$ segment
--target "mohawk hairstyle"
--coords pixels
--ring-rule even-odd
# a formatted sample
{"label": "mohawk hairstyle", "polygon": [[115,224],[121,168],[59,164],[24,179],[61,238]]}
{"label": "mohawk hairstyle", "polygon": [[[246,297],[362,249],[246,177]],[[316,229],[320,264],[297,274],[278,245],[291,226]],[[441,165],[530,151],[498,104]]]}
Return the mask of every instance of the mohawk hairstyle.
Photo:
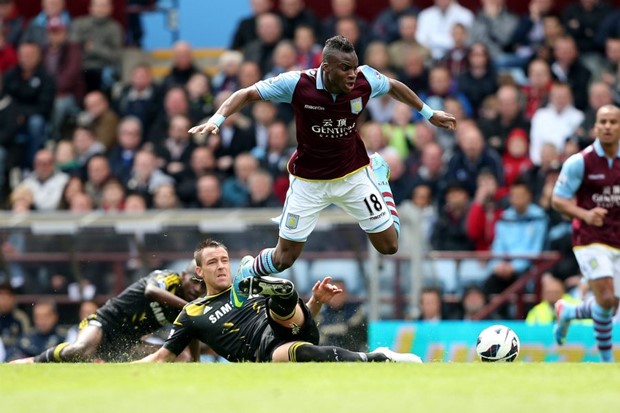
{"label": "mohawk hairstyle", "polygon": [[355,52],[353,44],[346,38],[340,35],[338,35],[328,39],[325,43],[323,50],[323,61],[326,62],[329,58],[334,56],[337,52],[351,53]]}

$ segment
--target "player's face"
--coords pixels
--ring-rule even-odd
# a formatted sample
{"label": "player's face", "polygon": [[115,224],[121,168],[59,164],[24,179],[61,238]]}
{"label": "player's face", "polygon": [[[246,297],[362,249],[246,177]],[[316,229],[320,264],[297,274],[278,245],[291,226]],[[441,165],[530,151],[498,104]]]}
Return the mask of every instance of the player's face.
{"label": "player's face", "polygon": [[358,66],[358,60],[357,56],[354,52],[348,53],[340,52],[328,58],[327,62],[323,63],[325,88],[331,93],[342,94],[351,92],[353,90],[357,76],[356,70]]}
{"label": "player's face", "polygon": [[217,294],[225,290],[231,286],[231,278],[229,257],[226,249],[219,247],[214,248],[205,248],[202,252],[202,259],[201,266],[197,267],[196,272],[199,277],[203,279],[204,283],[206,284],[207,294],[212,295]]}
{"label": "player's face", "polygon": [[613,144],[620,141],[620,109],[612,106],[605,106],[598,110],[596,119],[595,128],[596,135],[602,144]]}
{"label": "player's face", "polygon": [[204,282],[197,277],[195,273],[187,273],[187,272],[183,274],[182,284],[183,298],[187,301],[192,301],[201,296],[205,294],[206,290]]}

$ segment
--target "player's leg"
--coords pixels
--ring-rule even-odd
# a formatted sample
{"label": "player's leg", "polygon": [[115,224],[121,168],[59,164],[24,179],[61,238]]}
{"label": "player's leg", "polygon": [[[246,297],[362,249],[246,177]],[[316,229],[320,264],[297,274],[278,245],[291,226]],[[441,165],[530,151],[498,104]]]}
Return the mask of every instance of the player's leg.
{"label": "player's leg", "polygon": [[602,362],[609,362],[613,361],[612,344],[612,321],[615,310],[617,306],[617,299],[614,295],[614,285],[612,276],[589,281],[589,284],[594,296],[594,301],[591,307],[591,316],[594,326],[594,334],[601,357]]}
{"label": "player's leg", "polygon": [[322,209],[330,205],[321,195],[321,189],[316,187],[322,184],[304,181],[291,177],[290,184],[282,214],[279,223],[279,239],[276,247],[262,250],[255,258],[249,257],[244,257],[233,280],[233,287],[231,291],[231,300],[236,307],[242,306],[247,297],[239,290],[239,284],[245,279],[251,277],[263,277],[281,272],[292,266],[303,250],[306,240],[315,227]]}
{"label": "player's leg", "polygon": [[394,198],[389,184],[390,170],[389,164],[377,153],[374,153],[370,158],[370,165],[375,177],[376,183],[386,204],[394,223],[394,228],[397,238],[400,236],[400,219],[395,204]]}
{"label": "player's leg", "polygon": [[102,328],[95,326],[89,325],[81,329],[75,342],[73,343],[62,343],[48,349],[42,353],[34,357],[33,361],[42,363],[55,362],[82,362],[91,360],[95,354],[101,342],[103,335]]}
{"label": "player's leg", "polygon": [[335,204],[343,209],[357,221],[362,229],[366,232],[374,248],[382,254],[389,255],[396,253],[398,249],[398,235],[396,222],[399,222],[394,206],[389,205],[382,196],[382,192],[377,183],[370,168],[365,168],[343,179],[330,184],[330,194]]}
{"label": "player's leg", "polygon": [[422,363],[421,359],[417,356],[413,354],[401,353],[396,353],[386,348],[380,348],[372,352],[355,352],[340,347],[332,346],[320,346],[305,342],[296,341],[283,344],[275,349],[272,355],[272,362],[386,362],[390,361],[397,362],[407,362]]}

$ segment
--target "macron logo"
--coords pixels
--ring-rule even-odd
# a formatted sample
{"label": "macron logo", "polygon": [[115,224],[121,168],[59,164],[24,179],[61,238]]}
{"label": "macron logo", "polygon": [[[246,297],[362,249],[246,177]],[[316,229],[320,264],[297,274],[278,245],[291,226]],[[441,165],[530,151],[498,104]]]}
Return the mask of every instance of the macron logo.
{"label": "macron logo", "polygon": [[601,180],[605,179],[605,174],[590,174],[589,176],[588,174],[588,179],[593,180]]}
{"label": "macron logo", "polygon": [[324,111],[325,109],[324,107],[320,106],[315,106],[306,104],[304,107],[306,109],[315,110]]}

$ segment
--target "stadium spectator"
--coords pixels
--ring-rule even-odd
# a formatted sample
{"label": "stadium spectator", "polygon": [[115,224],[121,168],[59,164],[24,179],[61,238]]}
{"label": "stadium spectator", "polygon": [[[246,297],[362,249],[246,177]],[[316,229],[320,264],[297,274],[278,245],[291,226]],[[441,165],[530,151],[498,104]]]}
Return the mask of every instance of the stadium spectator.
{"label": "stadium spectator", "polygon": [[466,229],[468,237],[474,243],[476,251],[489,251],[495,235],[495,225],[507,205],[505,201],[506,191],[498,187],[497,179],[490,171],[482,170],[477,178],[477,189],[466,216]]}
{"label": "stadium spectator", "polygon": [[419,310],[420,314],[418,318],[419,321],[430,322],[438,322],[444,319],[443,310],[444,305],[441,290],[437,287],[424,287],[421,292]]}
{"label": "stadium spectator", "polygon": [[19,165],[21,152],[17,150],[17,136],[20,126],[18,122],[18,108],[11,96],[6,94],[3,85],[3,80],[0,75],[0,125],[3,125],[0,129],[0,195],[8,193],[9,185],[6,185],[9,171],[14,167]]}
{"label": "stadium spectator", "polygon": [[[6,39],[4,34],[1,29],[0,32],[0,73],[4,73],[9,69],[15,66],[18,62],[17,53],[13,45],[10,44]],[[0,1],[0,8],[2,7],[2,3]],[[2,26],[0,24],[0,29]]]}
{"label": "stadium spectator", "polygon": [[212,174],[207,174],[199,177],[196,181],[196,197],[197,199],[195,203],[189,205],[190,208],[211,209],[225,208],[229,206],[223,201],[222,194],[221,183],[217,176]]}
{"label": "stadium spectator", "polygon": [[2,34],[5,41],[9,43],[13,47],[17,47],[24,28],[24,18],[20,14],[15,4],[15,0],[0,0],[0,25],[2,28]]}
{"label": "stadium spectator", "polygon": [[461,182],[467,190],[470,196],[473,196],[476,190],[476,182],[478,174],[485,169],[491,172],[496,178],[499,186],[504,186],[504,176],[503,167],[501,159],[497,153],[486,145],[481,132],[474,124],[468,125],[463,123],[457,134],[457,142],[460,150],[455,152],[448,162],[445,179],[449,182],[455,180]]}
{"label": "stadium spectator", "polygon": [[97,206],[98,208],[107,212],[116,212],[123,211],[125,206],[126,190],[122,183],[114,177],[113,177],[106,180],[101,189],[101,195],[99,204]]}
{"label": "stadium spectator", "polygon": [[356,19],[351,17],[345,17],[339,19],[336,23],[336,34],[347,38],[354,46],[356,54],[360,60],[359,63],[362,64],[364,63],[362,59],[365,55],[366,48],[370,40],[367,38],[366,34],[362,32],[360,27]]}
{"label": "stadium spectator", "polygon": [[58,209],[64,187],[69,178],[68,175],[57,170],[54,163],[54,156],[52,152],[46,149],[41,149],[36,153],[33,173],[21,183],[30,189],[34,195],[34,206],[36,210],[43,211],[49,211]]}
{"label": "stadium spectator", "polygon": [[536,111],[540,108],[546,106],[553,81],[549,65],[544,59],[533,59],[528,66],[528,83],[522,87],[522,91],[525,96],[525,101],[524,116],[527,120],[531,120]]}
{"label": "stadium spectator", "polygon": [[[605,45],[605,57],[604,62],[601,66],[599,76],[600,80],[608,84],[612,90],[614,104],[620,104],[620,37],[612,38],[607,38]],[[620,13],[618,15],[620,18]]]}
{"label": "stadium spectator", "polygon": [[421,93],[427,92],[429,88],[429,71],[425,65],[425,58],[423,53],[417,48],[408,48],[404,50],[402,70],[398,74],[398,79],[413,90],[417,90]]}
{"label": "stadium spectator", "polygon": [[542,42],[535,47],[532,58],[543,59],[551,64],[554,59],[554,51],[555,45],[560,38],[567,36],[564,26],[562,25],[560,17],[556,14],[549,14],[542,17],[544,38]]}
{"label": "stadium spectator", "polygon": [[549,142],[554,144],[560,152],[563,150],[566,139],[572,136],[577,130],[584,118],[584,114],[572,104],[572,95],[570,87],[566,84],[556,83],[551,87],[549,104],[537,110],[532,119],[530,137],[530,158],[535,165],[540,164],[541,158],[541,147],[544,142]]}
{"label": "stadium spectator", "polygon": [[511,133],[517,129],[524,131],[529,135],[530,126],[529,122],[525,119],[522,109],[521,102],[521,96],[517,88],[512,85],[504,85],[499,88],[496,94],[497,100],[497,115],[490,119],[480,119],[478,122],[480,128],[489,147],[495,150],[499,156],[504,155],[508,138]]}
{"label": "stadium spectator", "polygon": [[381,153],[382,156],[389,166],[390,170],[389,183],[392,193],[394,202],[397,206],[404,200],[410,198],[413,187],[411,177],[408,173],[404,161],[397,151],[390,147]]}
{"label": "stadium spectator", "polygon": [[31,168],[35,153],[43,146],[47,138],[47,122],[52,112],[55,93],[55,81],[46,70],[41,60],[41,50],[37,43],[24,42],[18,48],[18,65],[6,72],[3,79],[4,91],[11,96],[17,107],[19,113],[18,122],[22,125],[18,137],[18,143],[26,149],[26,153],[22,161],[22,167],[27,169]]}
{"label": "stadium spectator", "polygon": [[557,301],[561,299],[571,304],[579,304],[579,301],[568,294],[566,294],[562,281],[556,278],[551,273],[545,273],[541,278],[541,301],[529,310],[525,320],[527,324],[552,324],[556,319],[554,307]]}
{"label": "stadium spectator", "polygon": [[196,184],[198,178],[208,174],[217,174],[215,157],[212,150],[205,146],[197,146],[192,152],[189,167],[184,169],[183,173],[177,177],[176,190],[181,202],[187,206],[197,203]]}
{"label": "stadium spectator", "polygon": [[257,17],[257,37],[243,48],[244,60],[250,61],[258,64],[260,71],[264,74],[270,72],[273,68],[273,53],[277,44],[283,37],[282,21],[278,15],[271,13],[265,13]]}
{"label": "stadium spectator", "polygon": [[459,22],[452,27],[451,34],[453,41],[453,45],[443,56],[439,61],[440,65],[446,67],[454,78],[456,78],[465,72],[469,63],[468,59],[469,43],[470,45],[468,28]]}
{"label": "stadium spectator", "polygon": [[209,78],[206,74],[199,72],[192,75],[186,85],[189,108],[189,115],[190,119],[203,119],[213,114],[214,112],[213,104],[214,96],[212,93]]}
{"label": "stadium spectator", "polygon": [[472,43],[482,42],[485,45],[489,55],[490,61],[495,63],[499,68],[512,66],[514,63],[512,58],[506,52],[511,45],[511,41],[519,22],[518,17],[509,11],[506,7],[505,0],[481,0],[482,7],[478,12],[471,28],[470,39]]}
{"label": "stadium spectator", "polygon": [[295,28],[302,24],[312,27],[315,33],[319,33],[321,29],[320,22],[319,20],[311,9],[307,7],[304,0],[278,0],[278,10],[282,19],[282,37],[286,39],[293,40]]}
{"label": "stadium spectator", "polygon": [[[319,332],[314,319],[323,304],[341,291],[336,286],[329,284],[330,278],[326,277],[312,288],[312,295],[307,303],[299,299],[298,294],[291,282],[283,279],[271,278],[272,285],[260,280],[261,295],[250,298],[244,306],[228,311],[213,324],[204,308],[211,307],[230,306],[226,292],[231,288],[232,282],[227,248],[222,244],[209,240],[204,240],[195,252],[197,276],[203,279],[207,287],[207,297],[194,303],[196,313],[191,312],[192,306],[186,307],[176,321],[175,330],[157,352],[144,358],[141,362],[173,362],[192,339],[198,339],[209,345],[216,353],[225,355],[226,359],[233,362],[315,362],[392,361],[421,363],[421,358],[412,354],[398,354],[386,348],[380,348],[370,353],[357,353],[337,347],[318,345]],[[231,335],[244,336],[243,340],[220,340]],[[230,332],[222,336],[221,331]]]}
{"label": "stadium spectator", "polygon": [[[482,289],[476,285],[471,285],[466,287],[461,299],[462,314],[460,318],[463,320],[478,320],[478,315],[487,303],[487,297]],[[499,317],[493,314],[485,319],[494,319]]]}
{"label": "stadium spectator", "polygon": [[427,252],[431,249],[431,239],[433,227],[438,218],[437,206],[433,203],[432,190],[428,184],[422,182],[415,185],[411,194],[411,198],[404,200],[399,206],[399,214],[402,227],[401,236],[399,243],[401,246],[400,250],[408,254],[421,245],[424,251]]}
{"label": "stadium spectator", "polygon": [[164,78],[161,83],[161,87],[165,93],[174,87],[185,87],[192,75],[201,71],[194,62],[192,52],[192,47],[187,41],[178,41],[173,46],[172,50],[173,54],[172,59],[172,65],[168,74]]}
{"label": "stadium spectator", "polygon": [[466,226],[466,216],[470,200],[469,193],[462,183],[455,181],[451,181],[446,186],[444,194],[443,207],[439,209],[438,216],[432,230],[431,241],[431,245],[434,250],[445,251],[472,251],[475,245],[467,235]]}
{"label": "stadium spectator", "polygon": [[[526,181],[517,179],[510,187],[510,207],[503,211],[495,226],[495,234],[491,248],[491,252],[496,255],[535,254],[542,252],[546,238],[548,226],[548,220],[544,210],[532,201],[532,193]],[[524,259],[514,259],[504,258],[491,260],[488,265],[490,274],[484,283],[483,289],[488,296],[499,294],[531,267],[531,261]],[[503,318],[511,318],[509,305],[504,304],[498,308],[498,314]]]}
{"label": "stadium spectator", "polygon": [[[195,265],[191,261],[182,273],[178,274],[171,271],[155,271],[135,282],[128,287],[119,295],[110,300],[93,314],[88,316],[74,343],[64,342],[54,345],[30,358],[18,361],[22,363],[44,362],[84,362],[99,359],[107,361],[126,361],[136,357],[137,351],[141,344],[141,337],[173,322],[184,305],[204,293],[204,283],[195,281],[194,276]],[[198,358],[193,353],[192,357]]]}
{"label": "stadium spectator", "polygon": [[323,345],[335,346],[349,349],[353,351],[365,351],[367,347],[367,317],[363,305],[350,295],[344,280],[331,280],[331,284],[343,291],[334,295],[331,300],[327,301],[316,317],[317,323],[319,327],[320,341]]}
{"label": "stadium spectator", "polygon": [[183,87],[175,86],[168,90],[165,94],[163,102],[163,107],[161,107],[154,121],[148,127],[146,143],[152,150],[155,146],[160,145],[167,136],[170,120],[174,116],[179,115],[190,116],[188,95]]}
{"label": "stadium spectator", "polygon": [[119,119],[117,114],[110,107],[109,100],[105,94],[97,90],[87,93],[84,99],[84,110],[78,117],[78,122],[81,126],[85,126],[93,130],[98,142],[101,142],[105,147],[107,153],[117,142],[117,135]]}
{"label": "stadium spectator", "polygon": [[85,192],[92,198],[95,209],[102,208],[103,206],[103,191],[106,184],[110,179],[116,179],[112,174],[108,159],[103,154],[97,154],[90,158],[86,166],[87,173],[84,186]]}
{"label": "stadium spectator", "polygon": [[118,128],[117,142],[109,151],[108,159],[112,173],[122,182],[128,182],[136,153],[139,152],[142,133],[142,124],[138,118],[130,115],[121,119]]}
{"label": "stadium spectator", "polygon": [[[243,54],[239,51],[227,50],[223,52],[218,60],[217,70],[212,80],[213,94],[214,96],[223,91],[228,91],[233,92],[238,89],[238,77],[241,66],[243,62]],[[257,79],[262,78],[258,74]]]}
{"label": "stadium spectator", "polygon": [[17,307],[16,291],[7,279],[0,284],[0,337],[4,343],[6,354],[6,360],[12,360],[19,357],[18,348],[18,342],[20,337],[29,333],[31,329],[31,324],[28,315]]}
{"label": "stadium spectator", "polygon": [[140,193],[149,198],[149,204],[153,194],[159,185],[170,184],[174,184],[174,179],[157,168],[157,157],[153,152],[146,150],[140,150],[135,156],[132,171],[128,181],[124,184],[130,191]]}
{"label": "stadium spectator", "polygon": [[[257,146],[250,152],[259,162],[260,166],[266,170],[271,174],[273,179],[278,179],[279,177],[286,176],[288,182],[288,177],[287,166],[288,160],[294,151],[294,149],[289,143],[289,131],[287,126],[284,122],[276,121],[268,127],[267,146],[264,150]],[[260,103],[259,101],[256,105]]]}
{"label": "stadium spectator", "polygon": [[248,204],[249,198],[248,180],[251,174],[252,174],[258,169],[259,165],[257,159],[249,153],[242,153],[234,158],[234,175],[226,179],[222,185],[222,194],[223,202],[233,207],[242,207]]}
{"label": "stadium spectator", "polygon": [[81,321],[86,319],[88,315],[94,314],[99,307],[96,302],[87,300],[80,303],[78,314],[78,323],[71,326],[67,331],[66,337],[66,341],[73,344],[76,340],[79,332],[79,325]]}
{"label": "stadium spectator", "polygon": [[510,133],[506,142],[506,150],[502,158],[504,169],[505,186],[509,186],[520,176],[529,170],[533,165],[529,157],[528,136],[525,130],[519,128],[515,128]]}
{"label": "stadium spectator", "polygon": [[418,28],[416,36],[419,42],[430,50],[434,59],[439,61],[453,46],[451,31],[454,25],[459,23],[469,30],[473,23],[474,19],[473,13],[468,9],[460,5],[457,0],[434,0],[434,5],[424,9],[418,14]]}
{"label": "stadium spectator", "polygon": [[78,214],[83,214],[88,213],[94,210],[95,206],[94,201],[90,195],[84,192],[77,193],[69,199],[69,205],[68,209],[71,213]]}
{"label": "stadium spectator", "polygon": [[593,54],[595,57],[592,63],[599,64],[602,50],[600,46],[596,41],[595,36],[606,17],[612,13],[613,9],[609,3],[605,0],[574,0],[565,6],[563,10],[562,17],[563,22],[568,34],[576,41],[577,48],[582,55],[586,55],[589,60]]}
{"label": "stadium spectator", "polygon": [[296,64],[300,70],[304,70],[319,67],[322,57],[322,50],[316,39],[316,35],[310,26],[297,26],[293,40],[296,51]]}
{"label": "stadium spectator", "polygon": [[[141,194],[135,193],[129,193],[125,200],[125,204],[124,213],[139,214],[147,210],[147,200],[145,196]],[[129,266],[131,265],[131,261],[128,265]]]}
{"label": "stadium spectator", "polygon": [[271,125],[278,121],[278,109],[274,103],[266,101],[260,101],[253,104],[251,114],[255,131],[256,145],[252,150],[257,158],[261,157],[261,154],[267,150],[269,143],[268,144],[269,129]]}
{"label": "stadium spectator", "polygon": [[87,92],[98,90],[102,90],[108,93],[119,76],[120,70],[122,45],[123,43],[122,26],[111,17],[113,9],[112,0],[90,0],[89,15],[76,18],[71,27],[71,38],[83,46],[83,58],[84,80]]}
{"label": "stadium spectator", "polygon": [[389,122],[383,125],[383,131],[385,136],[388,140],[388,145],[396,151],[403,161],[410,156],[410,152],[415,152],[421,150],[417,146],[415,141],[416,133],[416,126],[413,122],[414,113],[411,107],[404,103],[396,101],[392,103],[392,115]]}
{"label": "stadium spectator", "polygon": [[[132,68],[130,76],[129,83],[119,89],[115,88],[113,92],[112,103],[114,109],[120,118],[124,118],[128,116],[133,116],[139,119],[141,123],[141,131],[146,131],[155,119],[161,105],[159,93],[159,89],[152,79],[151,66],[146,63],[138,63]],[[142,140],[146,138],[146,136],[142,136]]]}
{"label": "stadium spectator", "polygon": [[283,206],[274,194],[273,187],[273,177],[269,172],[262,169],[258,169],[250,174],[247,180],[247,187],[249,198],[249,200],[246,207],[255,208],[275,208]]}
{"label": "stadium spectator", "polygon": [[68,28],[71,24],[71,18],[66,8],[65,0],[41,0],[41,11],[33,18],[29,21],[22,35],[20,42],[37,43],[41,48],[45,45],[47,25],[50,19],[55,17],[61,19]]}
{"label": "stadium spectator", "polygon": [[73,132],[72,140],[76,153],[78,164],[80,169],[79,170],[80,177],[86,180],[87,166],[88,162],[93,156],[105,153],[105,147],[102,143],[98,141],[92,129],[87,127],[79,126]]}
{"label": "stadium spectator", "polygon": [[168,136],[161,144],[155,146],[155,151],[162,170],[167,174],[177,180],[189,167],[189,163],[193,150],[197,147],[188,131],[191,126],[191,120],[185,116],[181,115],[176,115],[171,118],[168,132]]}
{"label": "stadium spectator", "polygon": [[423,146],[421,150],[420,164],[415,174],[412,179],[412,187],[416,187],[419,185],[427,185],[431,191],[432,202],[435,206],[439,204],[438,199],[443,191],[444,177],[446,165],[443,160],[444,155],[444,151],[441,145],[436,142],[431,142]]}
{"label": "stadium spectator", "polygon": [[[362,33],[369,33],[369,27],[367,23],[363,18],[356,14],[357,0],[330,0],[331,8],[331,13],[325,17],[321,23],[322,25],[322,29],[320,33],[315,32],[322,42],[335,35],[336,35],[336,25],[339,19],[344,18],[352,18],[356,19]],[[318,67],[318,63],[317,65],[311,67]]]}
{"label": "stadium spectator", "polygon": [[157,187],[153,195],[153,204],[152,208],[158,210],[173,209],[177,209],[182,206],[180,201],[176,193],[175,189],[175,185],[171,184],[164,184]]}
{"label": "stadium spectator", "polygon": [[61,18],[53,17],[47,22],[46,43],[43,49],[43,61],[46,69],[54,79],[56,86],[56,93],[54,101],[54,107],[51,118],[51,137],[57,141],[63,137],[65,125],[75,123],[75,118],[79,111],[79,106],[84,94],[84,85],[82,75],[82,51],[80,45],[68,40],[68,28]]}
{"label": "stadium spectator", "polygon": [[419,10],[417,7],[413,6],[411,0],[389,0],[389,6],[382,10],[373,22],[372,29],[373,37],[377,38],[387,44],[394,42],[399,38],[399,23],[401,18],[405,16],[417,16]]}
{"label": "stadium spectator", "polygon": [[58,209],[65,211],[69,209],[70,201],[73,196],[78,193],[85,193],[85,186],[83,181],[79,176],[75,175],[70,177],[65,185],[63,189],[61,198]]}
{"label": "stadium spectator", "polygon": [[560,159],[560,154],[554,143],[547,142],[542,145],[540,153],[540,164],[538,165],[534,164],[529,170],[522,175],[522,178],[525,179],[532,190],[534,199],[539,199],[543,191],[548,173],[559,169],[561,164]]}
{"label": "stadium spectator", "polygon": [[48,347],[55,346],[64,341],[64,337],[60,332],[58,328],[58,312],[55,302],[51,300],[37,302],[33,308],[33,330],[21,336],[18,342],[18,354],[22,357],[29,357],[34,356]]}
{"label": "stadium spectator", "polygon": [[574,106],[578,109],[584,111],[587,107],[588,100],[587,97],[587,90],[591,77],[591,72],[583,63],[581,59],[574,39],[568,36],[564,36],[557,39],[553,48],[553,62],[551,65],[551,70],[555,79],[561,82],[569,84],[573,95]]}
{"label": "stadium spectator", "polygon": [[588,95],[588,106],[584,113],[584,119],[575,134],[580,138],[580,141],[588,143],[596,138],[594,128],[596,117],[596,113],[601,106],[613,104],[613,99],[612,90],[608,84],[601,81],[597,81],[590,84]]}
{"label": "stadium spectator", "polygon": [[425,62],[430,62],[431,58],[431,54],[429,50],[420,43],[418,41],[416,37],[417,27],[417,16],[412,14],[405,14],[398,19],[398,38],[389,44],[388,49],[390,66],[398,70],[403,69],[405,50],[411,48],[417,50],[423,57]]}
{"label": "stadium spectator", "polygon": [[276,46],[273,53],[273,67],[264,77],[265,79],[276,76],[282,73],[294,70],[299,70],[296,60],[297,60],[297,52],[292,40],[281,40]]}
{"label": "stadium spectator", "polygon": [[528,6],[528,14],[521,16],[510,43],[512,46],[512,51],[519,62],[524,66],[534,56],[536,49],[545,41],[545,34],[543,26],[543,18],[551,13],[554,5],[554,0],[530,0]]}
{"label": "stadium spectator", "polygon": [[[466,117],[470,118],[473,114],[472,106],[467,97],[452,84],[454,80],[447,68],[440,66],[435,66],[430,69],[429,76],[429,87],[427,91],[420,93],[420,98],[441,109],[445,109],[445,99],[448,97],[452,97],[459,100],[465,113]],[[421,120],[421,116],[417,113],[416,119]]]}
{"label": "stadium spectator", "polygon": [[267,13],[272,12],[274,8],[274,4],[273,0],[250,0],[250,6],[252,10],[252,15],[243,18],[237,23],[230,46],[230,49],[241,51],[245,48],[245,46],[257,37],[257,32],[256,28],[257,24],[257,20],[260,15]]}
{"label": "stadium spectator", "polygon": [[466,96],[472,107],[472,113],[474,116],[478,114],[480,106],[486,97],[496,92],[498,87],[497,80],[497,74],[489,55],[485,45],[482,43],[475,43],[470,46],[467,56],[468,63],[467,68],[457,79],[458,89]]}

